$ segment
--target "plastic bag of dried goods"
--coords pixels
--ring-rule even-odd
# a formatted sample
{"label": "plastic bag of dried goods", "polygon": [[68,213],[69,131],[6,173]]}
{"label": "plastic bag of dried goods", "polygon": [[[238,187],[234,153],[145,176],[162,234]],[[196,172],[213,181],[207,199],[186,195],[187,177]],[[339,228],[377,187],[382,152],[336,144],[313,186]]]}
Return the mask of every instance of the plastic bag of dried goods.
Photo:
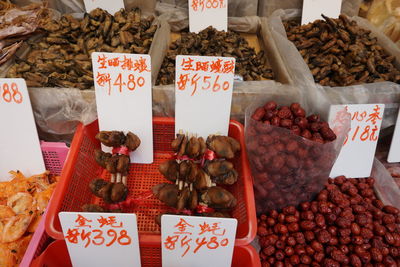
{"label": "plastic bag of dried goods", "polygon": [[[257,101],[246,110],[245,134],[247,151],[253,178],[257,213],[264,213],[271,209],[278,209],[290,205],[297,205],[305,201],[310,201],[322,189],[328,178],[332,167],[339,153],[350,125],[350,114],[345,113],[342,123],[342,132],[336,137],[327,131],[327,125],[316,116],[304,117],[304,110],[299,113],[294,109],[288,109],[290,119],[283,119],[282,115],[285,111],[280,115],[282,108],[275,116],[272,110],[279,111],[266,103],[274,98],[265,98]],[[266,120],[271,116],[277,118],[277,122],[273,121],[267,123],[259,120],[262,116]],[[296,98],[291,101],[297,102]]]}
{"label": "plastic bag of dried goods", "polygon": [[400,208],[400,191],[398,186],[390,174],[382,163],[376,158],[375,158],[372,171],[371,176],[375,178],[375,191],[378,197],[382,200],[385,205],[391,205]]}
{"label": "plastic bag of dried goods", "polygon": [[[384,128],[394,124],[396,112],[400,98],[400,85],[390,82],[379,82],[349,86],[339,87],[333,87],[316,85],[312,74],[308,66],[293,43],[287,39],[286,32],[282,22],[293,19],[299,18],[301,14],[299,9],[290,9],[286,10],[278,10],[267,20],[278,51],[293,83],[303,87],[310,102],[310,106],[315,108],[318,113],[324,112],[328,111],[327,106],[333,104],[355,104],[384,103],[387,109],[385,115],[382,127]],[[396,68],[400,59],[400,50],[386,37],[365,20],[358,17],[350,18],[356,21],[362,28],[370,30],[373,37],[377,37],[379,43],[388,53],[396,58]]]}
{"label": "plastic bag of dried goods", "polygon": [[47,141],[62,141],[68,143],[70,143],[75,132],[77,125],[81,122],[86,125],[92,122],[97,118],[97,114],[94,93],[90,91],[81,91],[77,89],[65,88],[29,88],[29,91],[31,103],[40,138]]}
{"label": "plastic bag of dried goods", "polygon": [[[301,9],[303,4],[303,0],[259,0],[258,15],[260,16],[267,17],[271,15],[275,10],[282,9]],[[343,0],[342,3],[341,12],[345,14],[350,16],[354,16],[358,14],[362,0]]]}

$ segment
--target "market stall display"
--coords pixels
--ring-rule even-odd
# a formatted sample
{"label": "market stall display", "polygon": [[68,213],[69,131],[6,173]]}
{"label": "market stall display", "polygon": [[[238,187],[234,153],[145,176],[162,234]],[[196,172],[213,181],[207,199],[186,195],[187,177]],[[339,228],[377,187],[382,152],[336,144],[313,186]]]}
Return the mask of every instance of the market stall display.
{"label": "market stall display", "polygon": [[[80,126],[71,145],[70,153],[63,172],[60,183],[56,190],[55,196],[46,219],[46,232],[54,239],[64,239],[58,217],[59,211],[81,211],[83,204],[96,204],[103,207],[104,202],[92,194],[89,185],[94,178],[101,178],[107,181],[111,179],[110,174],[96,163],[94,155],[95,150],[99,148],[100,142],[94,138],[98,132],[98,124],[95,122],[85,127]],[[163,162],[170,159],[174,152],[171,147],[171,143],[174,139],[174,118],[159,118],[155,117],[153,121],[154,147],[154,164],[130,164],[127,187],[129,192],[126,203],[121,203],[122,211],[136,214],[138,219],[138,230],[142,244],[158,244],[161,240],[160,229],[155,220],[156,216],[161,213],[167,213],[170,207],[161,203],[150,189],[166,180],[159,171],[159,165]],[[232,161],[239,175],[236,183],[228,187],[229,191],[237,200],[236,206],[232,209],[231,216],[238,220],[236,239],[235,245],[245,245],[250,243],[255,234],[255,219],[254,199],[251,178],[248,165],[246,151],[242,149]],[[243,127],[239,122],[231,121],[229,128],[229,136],[235,138],[244,148],[244,133]]]}
{"label": "market stall display", "polygon": [[59,179],[59,177],[50,175],[48,172],[30,177],[26,177],[20,172],[11,172],[12,180],[0,183],[0,197],[1,201],[0,210],[0,266],[14,266],[19,264],[23,257],[35,230],[36,230]]}
{"label": "market stall display", "polygon": [[[135,246],[135,260],[140,260],[142,266],[177,266],[183,262],[216,262],[220,256],[235,266],[400,266],[400,189],[394,181],[400,177],[399,163],[386,163],[388,147],[400,102],[400,49],[385,34],[396,42],[398,38],[398,0],[368,0],[370,7],[361,11],[370,21],[357,16],[361,0],[342,0],[342,15],[333,18],[321,14],[322,7],[301,5],[301,1],[271,0],[241,1],[158,1],[124,0],[125,8],[112,15],[109,3],[91,8],[81,0],[50,0],[45,5],[32,0],[0,1],[0,77],[0,104],[5,124],[27,125],[21,112],[13,112],[13,107],[22,107],[22,99],[31,99],[33,113],[41,139],[72,142],[70,148],[62,144],[41,143],[46,168],[61,173],[60,177],[46,173],[28,177],[15,170],[10,181],[0,183],[0,266],[71,266],[71,262],[87,262],[102,267],[102,257],[86,257],[104,251],[104,260],[111,253],[124,264],[133,256],[124,252]],[[41,154],[37,143],[25,148],[38,147],[37,155],[22,160],[4,152],[3,147],[15,148],[23,142],[17,134],[37,132],[30,112],[31,131],[8,130],[7,140],[0,141],[0,163],[34,165]],[[376,114],[383,124],[358,126],[349,131],[351,120],[362,123],[371,113],[361,108],[365,103],[386,110]],[[337,165],[368,172],[365,178],[332,177]],[[358,140],[371,149],[379,137],[378,151],[354,149],[345,164],[336,158]],[[217,19],[193,25],[202,15],[201,7],[209,14],[218,7],[224,12],[222,32]],[[147,71],[146,90],[139,85],[139,61],[129,60],[128,54],[147,54],[143,71]],[[308,24],[300,24],[301,14],[312,14],[322,17]],[[364,155],[376,156],[374,164],[360,164]],[[103,125],[104,113],[111,122],[120,122],[125,127]],[[197,18],[189,17],[187,8],[198,9]],[[175,84],[175,76],[187,78],[183,85]],[[28,85],[23,96],[17,82],[25,84],[23,78]],[[141,120],[145,118],[149,131],[143,134]],[[201,29],[199,33],[188,32],[189,25]],[[142,101],[138,94],[148,92],[148,101]],[[103,104],[96,96],[104,94]],[[360,108],[352,111],[350,104]]]}
{"label": "market stall display", "polygon": [[140,9],[135,9],[130,11],[122,10],[112,16],[106,11],[97,8],[89,13],[85,13],[83,19],[78,19],[68,14],[63,16],[58,20],[54,20],[42,26],[45,33],[42,39],[31,44],[31,48],[25,59],[16,59],[17,63],[8,70],[7,77],[14,78],[21,77],[26,80],[28,87],[61,87],[85,89],[93,88],[94,81],[90,54],[94,52],[138,53],[143,54],[148,53],[155,33],[157,29],[157,25],[153,23],[153,17],[146,19],[142,19]]}

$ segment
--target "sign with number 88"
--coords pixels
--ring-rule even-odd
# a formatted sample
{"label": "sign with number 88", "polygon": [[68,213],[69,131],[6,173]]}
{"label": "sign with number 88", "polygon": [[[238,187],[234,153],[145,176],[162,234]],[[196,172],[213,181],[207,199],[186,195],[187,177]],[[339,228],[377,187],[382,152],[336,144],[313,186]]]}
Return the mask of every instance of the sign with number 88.
{"label": "sign with number 88", "polygon": [[22,103],[23,99],[23,97],[21,93],[18,89],[18,85],[14,82],[9,85],[8,83],[4,83],[1,87],[2,92],[1,96],[4,101],[8,103],[12,102],[12,101],[18,104]]}

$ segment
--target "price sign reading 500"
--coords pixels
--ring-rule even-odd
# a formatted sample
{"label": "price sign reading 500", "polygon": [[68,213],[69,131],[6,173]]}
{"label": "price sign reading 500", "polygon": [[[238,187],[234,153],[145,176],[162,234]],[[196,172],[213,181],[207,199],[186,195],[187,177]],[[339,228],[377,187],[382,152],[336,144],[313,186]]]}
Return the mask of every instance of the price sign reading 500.
{"label": "price sign reading 500", "polygon": [[97,85],[103,88],[107,88],[107,94],[110,95],[114,92],[121,93],[125,91],[133,91],[138,88],[142,88],[146,82],[144,75],[150,73],[149,64],[146,58],[141,56],[125,54],[124,55],[100,53],[96,53],[94,60],[94,72],[96,85]]}
{"label": "price sign reading 500", "polygon": [[0,84],[0,100],[4,101],[7,103],[14,103],[18,104],[22,103],[23,99],[23,97],[20,91],[19,90],[17,83],[13,82],[9,83],[6,83]]}

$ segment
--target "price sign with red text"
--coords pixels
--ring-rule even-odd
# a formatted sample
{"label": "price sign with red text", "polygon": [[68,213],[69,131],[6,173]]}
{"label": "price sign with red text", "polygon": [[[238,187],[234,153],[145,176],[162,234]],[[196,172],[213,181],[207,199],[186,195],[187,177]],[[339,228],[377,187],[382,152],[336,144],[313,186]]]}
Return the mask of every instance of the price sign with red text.
{"label": "price sign with red text", "polygon": [[124,4],[124,0],[112,0],[114,1],[106,0],[84,0],[85,8],[88,13],[97,8],[99,8],[103,9],[107,11],[112,15],[113,15],[118,11],[125,8]]}
{"label": "price sign with red text", "polygon": [[217,134],[228,135],[228,131],[230,115],[233,86],[233,82],[235,67],[235,58],[225,57],[182,56],[180,55],[176,57],[175,104],[175,132],[177,133],[183,130],[206,138],[211,134]]}
{"label": "price sign with red text", "polygon": [[122,267],[141,266],[137,225],[137,218],[135,214],[107,213],[60,212],[59,216],[64,236],[68,249],[73,267],[84,267],[89,266],[104,267],[115,266]]}
{"label": "price sign with red text", "polygon": [[0,132],[0,181],[4,181],[10,179],[9,171],[14,170],[23,172],[25,176],[29,176],[41,173],[45,171],[45,166],[33,114],[30,100],[25,81],[22,79],[0,79]]}
{"label": "price sign with red text", "polygon": [[210,26],[211,26],[220,31],[227,31],[228,17],[228,0],[189,0],[188,7],[189,5],[189,30],[196,33]]}
{"label": "price sign with red text", "polygon": [[162,267],[182,267],[186,266],[199,267],[207,266],[230,267],[231,265],[236,233],[237,223],[237,219],[188,216],[163,215],[161,219],[162,251]]}
{"label": "price sign with red text", "polygon": [[340,134],[343,129],[343,122],[350,112],[351,118],[351,126],[337,160],[334,165],[331,171],[330,177],[336,177],[342,175],[354,178],[366,177],[370,176],[381,125],[385,106],[382,104],[356,104],[354,105],[332,105],[330,109],[329,122],[336,134]]}
{"label": "price sign with red text", "polygon": [[[152,97],[151,74],[151,60],[149,55],[133,54],[92,52],[93,73],[95,82],[95,90],[99,127],[101,131],[105,130],[109,131],[116,130],[125,132],[130,131],[135,134],[141,139],[141,143],[137,150],[130,153],[131,162],[136,163],[153,163],[153,141],[152,118]],[[103,147],[103,151],[111,152],[111,148]]]}
{"label": "price sign with red text", "polygon": [[312,22],[319,19],[323,19],[321,16],[321,14],[331,18],[337,18],[340,14],[341,10],[342,0],[328,0],[330,1],[322,0],[304,0],[303,4],[302,15],[302,24],[306,24]]}
{"label": "price sign with red text", "polygon": [[398,115],[396,124],[393,136],[392,141],[389,152],[387,161],[390,163],[400,162],[400,109],[399,111],[399,115]]}

